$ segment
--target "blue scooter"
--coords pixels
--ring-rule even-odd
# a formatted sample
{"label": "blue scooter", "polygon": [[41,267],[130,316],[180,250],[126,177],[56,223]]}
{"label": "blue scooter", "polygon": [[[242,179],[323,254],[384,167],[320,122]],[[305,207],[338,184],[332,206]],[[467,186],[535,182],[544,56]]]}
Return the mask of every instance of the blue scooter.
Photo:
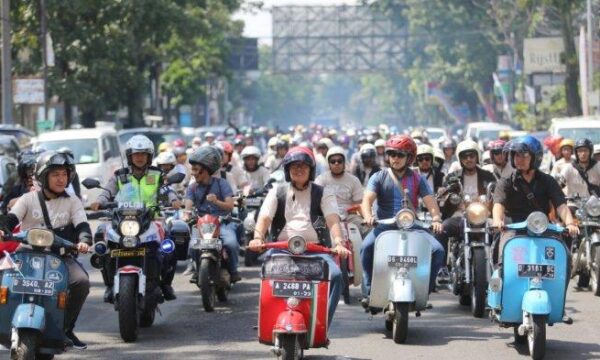
{"label": "blue scooter", "polygon": [[60,256],[46,249],[58,250],[61,254],[76,249],[74,244],[55,235],[52,231],[44,229],[33,229],[13,236],[10,240],[14,240],[30,245],[32,249],[22,249],[3,259],[11,267],[2,272],[2,282],[0,288],[0,343],[11,350],[10,359],[52,359],[55,355],[65,351],[65,341],[64,320],[68,297],[68,285],[69,275],[67,267]]}
{"label": "blue scooter", "polygon": [[489,283],[487,303],[491,309],[490,316],[503,327],[513,327],[516,344],[527,341],[530,354],[533,359],[541,359],[545,356],[546,334],[546,326],[563,321],[564,308],[568,278],[568,251],[560,236],[565,229],[549,222],[547,217],[541,212],[532,212],[524,222],[507,225],[506,228],[517,232],[515,237],[507,241],[502,252],[503,266],[495,270]]}

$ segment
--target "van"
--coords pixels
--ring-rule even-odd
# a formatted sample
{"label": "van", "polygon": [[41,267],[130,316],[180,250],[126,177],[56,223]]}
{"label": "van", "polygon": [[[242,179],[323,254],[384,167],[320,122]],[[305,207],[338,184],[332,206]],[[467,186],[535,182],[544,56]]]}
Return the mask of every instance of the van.
{"label": "van", "polygon": [[581,138],[588,138],[595,144],[600,144],[600,116],[589,116],[585,117],[581,116],[582,117],[555,118],[551,120],[551,125],[549,131],[551,135],[559,135],[565,138],[571,139],[575,141]]}
{"label": "van", "polygon": [[471,138],[471,139],[475,138],[479,141],[484,142],[497,139],[500,137],[500,132],[513,130],[512,126],[505,124],[494,123],[488,122],[473,122],[467,124],[465,134],[465,139]]}
{"label": "van", "polygon": [[[44,133],[40,134],[35,140],[34,145],[34,149],[55,150],[66,148],[72,151],[80,181],[88,177],[96,179],[102,184],[105,184],[115,171],[122,167],[121,152],[116,130],[106,127],[101,128],[62,130]],[[95,201],[102,190],[98,189],[86,189],[81,185],[82,197],[85,206]]]}

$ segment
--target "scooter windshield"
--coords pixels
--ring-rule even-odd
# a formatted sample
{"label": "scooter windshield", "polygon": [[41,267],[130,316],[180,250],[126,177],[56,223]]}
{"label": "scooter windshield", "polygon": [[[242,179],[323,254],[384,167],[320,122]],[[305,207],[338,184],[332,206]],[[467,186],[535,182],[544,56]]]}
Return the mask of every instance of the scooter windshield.
{"label": "scooter windshield", "polygon": [[115,202],[118,204],[118,208],[140,209],[144,208],[144,203],[142,197],[142,193],[140,188],[137,188],[130,183],[127,183],[122,186],[119,191],[115,198]]}

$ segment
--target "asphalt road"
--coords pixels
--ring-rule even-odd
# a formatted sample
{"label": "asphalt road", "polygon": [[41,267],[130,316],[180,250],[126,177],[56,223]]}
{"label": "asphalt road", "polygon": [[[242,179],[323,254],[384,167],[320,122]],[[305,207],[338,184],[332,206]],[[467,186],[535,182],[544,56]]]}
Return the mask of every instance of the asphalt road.
{"label": "asphalt road", "polygon": [[[85,351],[73,350],[58,357],[62,359],[240,359],[272,359],[268,346],[257,343],[258,268],[242,269],[243,281],[235,285],[228,302],[220,305],[214,313],[207,313],[202,309],[199,290],[181,275],[185,264],[181,262],[175,282],[178,299],[160,306],[161,314],[151,328],[141,329],[137,343],[125,344],[119,336],[117,314],[111,305],[102,303],[103,286],[99,271],[90,268],[92,290],[78,322],[76,332],[90,347]],[[372,318],[363,312],[358,303],[358,289],[353,289],[353,305],[340,304],[330,332],[331,344],[328,349],[313,349],[304,353],[307,359],[448,359],[527,359],[527,347],[514,346],[511,329],[502,329],[488,320],[471,318],[469,308],[458,306],[458,299],[445,290],[432,295],[433,309],[427,311],[419,318],[410,316],[408,344],[396,345],[386,334],[383,317],[379,315]],[[567,310],[576,322],[571,326],[560,324],[547,329],[547,359],[600,359],[600,297],[594,297],[590,292],[577,292],[571,289],[568,295]],[[89,269],[89,261],[84,257],[84,262]]]}

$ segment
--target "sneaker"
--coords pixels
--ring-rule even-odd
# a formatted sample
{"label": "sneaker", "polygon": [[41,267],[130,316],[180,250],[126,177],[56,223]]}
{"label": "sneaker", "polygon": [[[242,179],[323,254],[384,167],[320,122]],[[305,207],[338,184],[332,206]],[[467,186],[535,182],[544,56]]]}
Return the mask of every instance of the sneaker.
{"label": "sneaker", "polygon": [[573,324],[573,319],[569,316],[565,314],[567,313],[564,313],[562,318],[562,322],[568,325],[569,325]]}
{"label": "sneaker", "polygon": [[365,311],[368,311],[369,307],[369,298],[367,297],[365,297],[361,299],[361,305]]}
{"label": "sneaker", "polygon": [[193,284],[197,284],[198,282],[198,272],[194,271],[189,281],[189,282]]}
{"label": "sneaker", "polygon": [[174,291],[173,287],[170,285],[162,285],[161,288],[163,295],[165,300],[170,301],[174,300],[177,298]]}
{"label": "sneaker", "polygon": [[113,288],[110,286],[106,288],[103,299],[105,303],[113,303]]}
{"label": "sneaker", "polygon": [[79,340],[72,330],[67,332],[66,333],[66,337],[72,342],[73,346],[73,348],[80,350],[84,350],[87,349],[87,344]]}
{"label": "sneaker", "polygon": [[439,285],[440,284],[449,284],[450,282],[450,274],[447,267],[442,267],[439,271],[437,277]]}
{"label": "sneaker", "polygon": [[195,262],[190,260],[184,272],[183,273],[184,276],[189,276],[195,273]]}
{"label": "sneaker", "polygon": [[236,273],[231,274],[231,276],[230,280],[232,284],[233,284],[240,281],[242,279],[239,273],[238,272],[234,272]]}

